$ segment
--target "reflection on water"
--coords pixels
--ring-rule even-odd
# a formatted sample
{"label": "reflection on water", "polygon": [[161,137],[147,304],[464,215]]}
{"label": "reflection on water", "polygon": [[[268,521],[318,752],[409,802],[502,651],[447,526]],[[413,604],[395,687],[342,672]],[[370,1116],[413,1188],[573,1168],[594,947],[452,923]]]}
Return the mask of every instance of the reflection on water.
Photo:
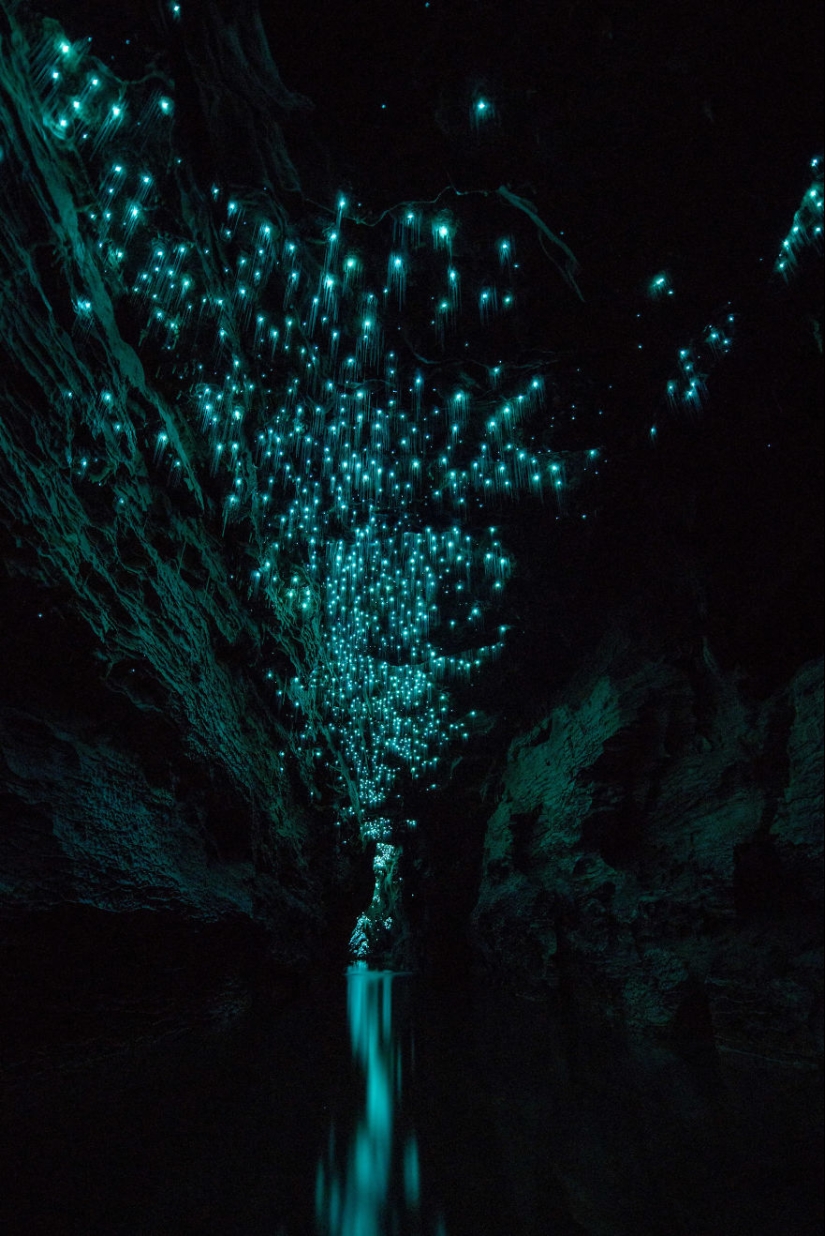
{"label": "reflection on water", "polygon": [[348,977],[346,1003],[340,978],[322,974],[312,991],[251,1007],[246,1014],[68,1068],[35,1063],[0,1082],[0,1232],[15,1236],[433,1236],[813,1236],[823,1236],[820,1072],[742,1057],[685,1057],[649,1042],[634,1045],[610,1030],[477,984],[439,983],[361,970]]}
{"label": "reflection on water", "polygon": [[405,1018],[393,1015],[399,1012],[399,985],[403,977],[388,971],[371,971],[364,967],[352,967],[347,974],[347,1006],[353,1057],[361,1073],[363,1101],[348,1136],[331,1125],[326,1155],[319,1161],[316,1182],[316,1215],[319,1231],[328,1236],[385,1236],[389,1233],[414,1236],[433,1230],[434,1236],[447,1236],[442,1218],[437,1218],[432,1229],[427,1228],[421,1208],[421,1186],[418,1144],[415,1131],[405,1117],[404,1084],[411,1082],[414,1056],[412,1038]]}

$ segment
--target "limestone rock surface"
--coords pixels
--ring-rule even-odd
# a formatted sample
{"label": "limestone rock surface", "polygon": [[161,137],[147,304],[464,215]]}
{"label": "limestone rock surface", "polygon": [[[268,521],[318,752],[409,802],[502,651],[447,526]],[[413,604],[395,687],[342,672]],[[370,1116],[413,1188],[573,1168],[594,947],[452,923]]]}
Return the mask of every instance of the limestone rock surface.
{"label": "limestone rock surface", "polygon": [[621,1025],[674,1039],[711,1042],[721,1051],[811,1063],[822,1050],[822,984],[821,980],[823,668],[821,660],[805,663],[787,684],[762,701],[750,699],[735,673],[721,672],[706,641],[691,661],[647,658],[618,637],[603,644],[597,656],[560,693],[546,720],[511,744],[485,840],[483,876],[473,921],[484,955],[499,970],[506,968],[525,995],[561,987],[576,1000]]}

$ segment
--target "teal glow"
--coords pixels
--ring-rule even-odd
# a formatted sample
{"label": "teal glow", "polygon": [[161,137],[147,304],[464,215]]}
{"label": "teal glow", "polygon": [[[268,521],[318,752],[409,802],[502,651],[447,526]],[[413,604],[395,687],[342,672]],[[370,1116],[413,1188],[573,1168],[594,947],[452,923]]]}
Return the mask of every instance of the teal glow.
{"label": "teal glow", "polygon": [[649,281],[647,288],[647,293],[650,299],[655,300],[675,295],[674,293],[669,276],[667,272],[660,272]]}
{"label": "teal glow", "polygon": [[452,255],[452,245],[456,229],[456,224],[452,217],[443,213],[436,216],[432,221],[431,227],[434,249],[445,249],[448,254]]}
{"label": "teal glow", "polygon": [[707,326],[701,338],[687,347],[680,349],[678,355],[678,373],[666,383],[666,398],[671,408],[687,411],[699,411],[707,397],[707,379],[719,361],[731,350],[736,319],[734,313],[726,313],[721,318]]}
{"label": "teal glow", "polygon": [[793,220],[791,228],[782,242],[774,267],[775,271],[787,279],[795,272],[804,253],[811,249],[821,253],[823,245],[823,203],[825,199],[825,182],[822,157],[811,159],[811,169],[814,174],[814,180],[804,195]]}
{"label": "teal glow", "polygon": [[[93,285],[131,312],[162,382],[138,434],[122,397],[116,396],[118,437],[71,465],[76,484],[119,474],[120,440],[148,442],[146,466],[157,485],[209,493],[209,528],[248,564],[236,580],[241,600],[260,607],[289,654],[290,673],[262,664],[259,679],[295,766],[309,787],[324,786],[347,830],[381,843],[404,784],[438,785],[454,745],[467,742],[484,720],[459,708],[453,699],[501,656],[506,636],[498,612],[513,566],[491,512],[521,499],[562,503],[573,479],[595,464],[585,449],[563,460],[538,443],[532,419],[544,413],[548,382],[540,360],[510,364],[484,329],[500,313],[518,314],[521,272],[514,253],[527,225],[559,245],[524,199],[503,195],[487,229],[456,194],[433,203],[402,203],[377,224],[362,223],[339,195],[314,237],[294,228],[278,202],[254,203],[211,173],[196,219],[159,195],[177,163],[173,100],[148,79],[126,86],[81,43],[64,53],[50,37],[31,76],[48,141],[79,168],[89,196],[73,204],[90,264],[88,287],[73,293],[72,341],[80,349],[104,330]],[[432,324],[419,358],[405,336],[408,320]],[[102,411],[99,392],[77,392],[75,406]],[[367,917],[370,933],[388,917],[376,901]],[[412,1156],[403,1169],[409,1192],[419,1187]],[[461,369],[445,361],[472,339]],[[490,118],[493,104],[479,96],[474,109]]]}
{"label": "teal glow", "polygon": [[496,116],[496,109],[492,100],[485,95],[477,94],[473,99],[470,106],[470,123],[473,130],[477,132],[481,126],[494,120]]}
{"label": "teal glow", "polygon": [[[398,984],[405,981],[396,974],[355,965],[347,973],[347,1006],[352,1052],[363,1086],[359,1116],[348,1138],[339,1136],[333,1123],[330,1128],[327,1151],[319,1161],[316,1173],[315,1204],[319,1236],[383,1236],[392,1231],[428,1232],[420,1207],[422,1187],[418,1141],[414,1128],[401,1129],[399,1122],[413,1057],[402,1034],[396,1014]],[[436,1218],[435,1233],[445,1234],[443,1219]]]}

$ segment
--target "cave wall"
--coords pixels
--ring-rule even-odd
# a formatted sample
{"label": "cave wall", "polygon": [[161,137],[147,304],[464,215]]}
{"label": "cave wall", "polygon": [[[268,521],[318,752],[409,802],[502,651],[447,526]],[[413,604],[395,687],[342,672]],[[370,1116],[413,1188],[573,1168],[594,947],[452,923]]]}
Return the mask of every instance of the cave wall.
{"label": "cave wall", "polygon": [[[349,926],[366,890],[352,884],[356,864],[335,845],[333,830],[297,785],[257,787],[256,763],[271,750],[271,738],[251,710],[233,717],[233,691],[212,700],[212,723],[237,722],[232,768],[198,753],[185,720],[102,674],[97,641],[67,593],[30,578],[3,579],[0,594],[0,992],[4,1008],[0,1068],[35,1068],[94,1058],[134,1042],[233,1017],[261,990],[289,992],[311,966],[341,965]],[[217,644],[199,655],[206,681],[226,675]]]}
{"label": "cave wall", "polygon": [[[270,609],[251,603],[246,583],[257,548],[253,533],[232,536],[204,446],[182,409],[178,377],[196,366],[191,353],[170,360],[127,307],[126,241],[117,244],[97,211],[95,177],[125,175],[139,157],[162,181],[167,205],[187,221],[197,212],[198,190],[157,118],[169,81],[156,67],[142,77],[131,136],[119,135],[113,118],[124,115],[119,82],[98,60],[83,78],[87,42],[66,43],[60,68],[84,81],[84,124],[101,125],[85,163],[38,92],[63,37],[55,21],[36,19],[25,6],[3,5],[0,14],[0,123],[4,174],[0,186],[0,761],[0,986],[10,1051],[29,1051],[65,1036],[67,1009],[87,1007],[86,1029],[131,1007],[147,1030],[165,1023],[164,1002],[180,995],[179,1012],[211,1000],[224,980],[255,967],[289,973],[327,956],[328,931],[343,938],[354,912],[348,888],[357,864],[343,855],[314,783],[313,756],[277,710],[275,688],[294,668],[295,632]],[[276,162],[284,144],[273,126],[266,135]]]}
{"label": "cave wall", "polygon": [[720,669],[705,639],[689,653],[650,649],[617,633],[605,639],[587,665],[559,692],[545,719],[511,743],[486,831],[481,886],[473,918],[475,939],[486,961],[499,974],[507,970],[516,989],[531,997],[560,990],[573,1004],[634,1032],[654,1033],[674,1043],[713,1044],[719,1051],[813,1063],[822,1048],[822,820],[823,664],[821,658],[803,664],[787,683],[762,700],[753,696],[742,673]]}

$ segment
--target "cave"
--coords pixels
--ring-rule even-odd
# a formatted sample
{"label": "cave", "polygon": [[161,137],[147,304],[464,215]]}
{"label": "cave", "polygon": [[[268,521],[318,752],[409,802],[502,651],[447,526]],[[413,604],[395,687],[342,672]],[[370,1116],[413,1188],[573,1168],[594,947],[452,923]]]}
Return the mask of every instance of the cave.
{"label": "cave", "polygon": [[806,1236],[822,1231],[823,889],[823,13],[811,0],[760,5],[460,0],[321,0],[304,8],[262,0],[0,0],[0,1231],[16,1236]]}

